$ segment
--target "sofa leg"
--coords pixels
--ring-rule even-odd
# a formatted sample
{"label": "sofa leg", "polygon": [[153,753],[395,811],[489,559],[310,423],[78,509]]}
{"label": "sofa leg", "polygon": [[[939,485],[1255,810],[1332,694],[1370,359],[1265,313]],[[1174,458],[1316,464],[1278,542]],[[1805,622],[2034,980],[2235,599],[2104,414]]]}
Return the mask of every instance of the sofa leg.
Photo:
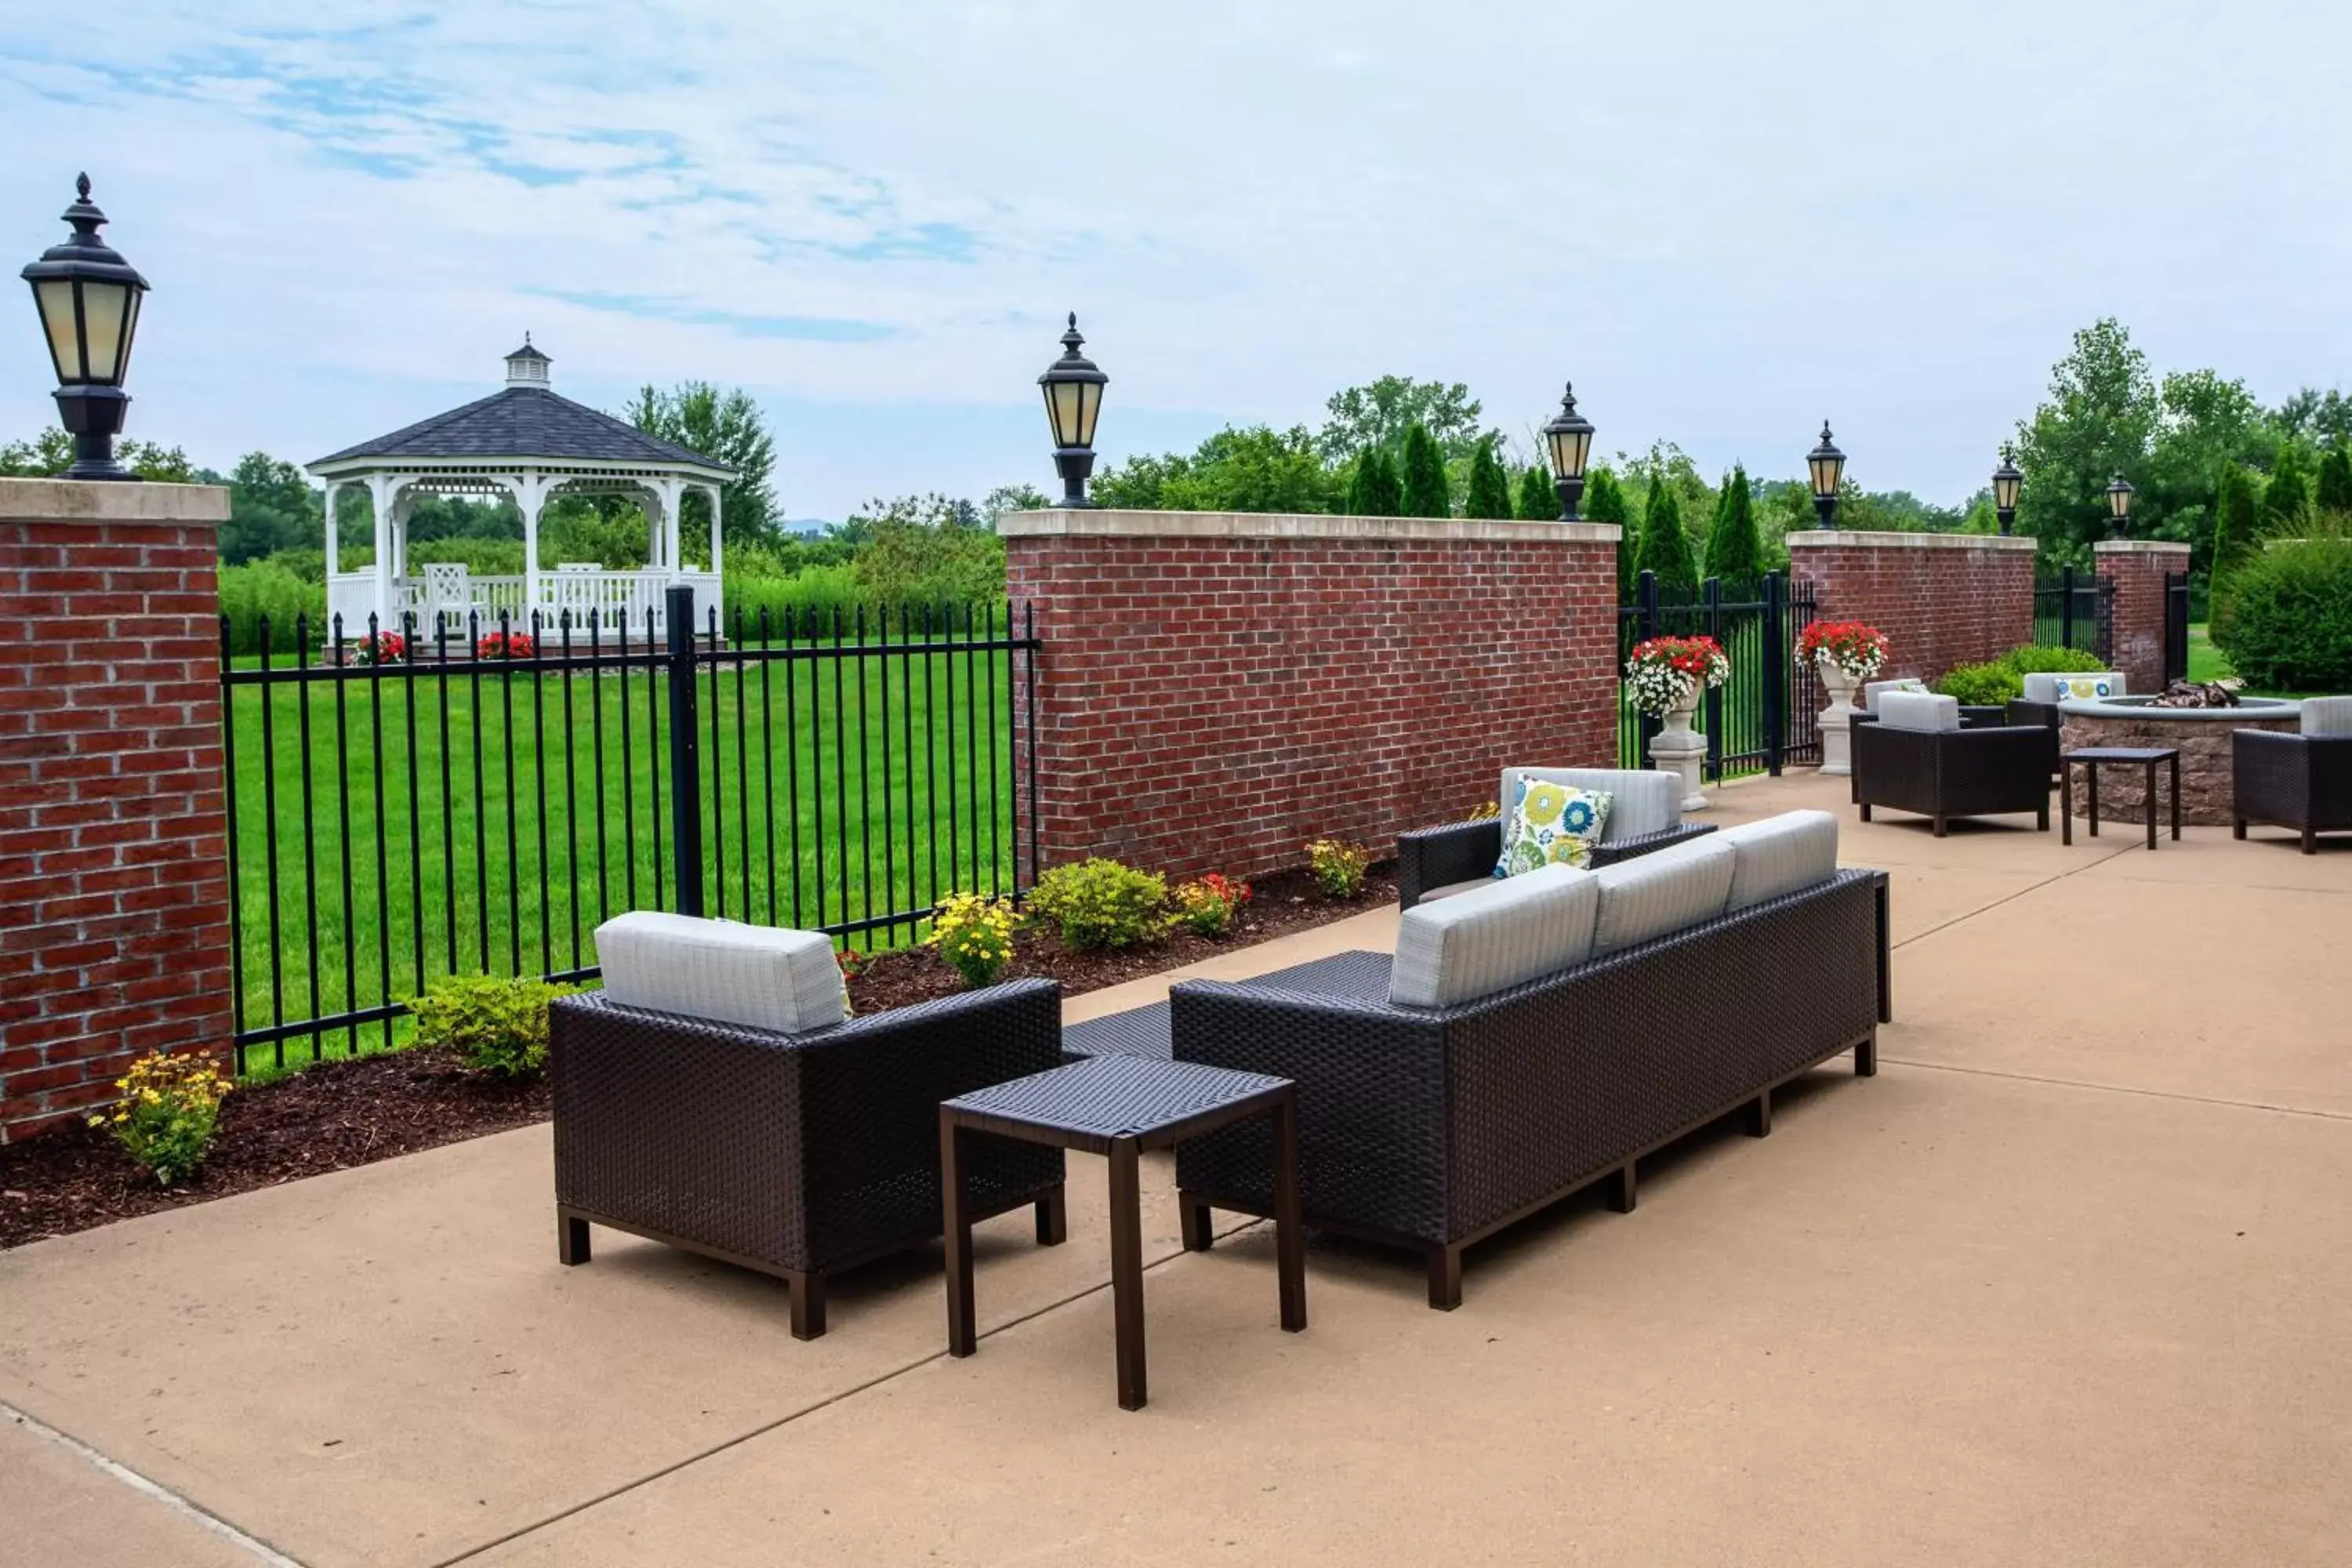
{"label": "sofa leg", "polygon": [[1034,1205],[1034,1231],[1036,1245],[1043,1247],[1059,1246],[1066,1240],[1066,1211],[1063,1186],[1057,1183],[1047,1194],[1038,1199]]}
{"label": "sofa leg", "polygon": [[1871,1034],[1859,1042],[1854,1048],[1854,1067],[1855,1076],[1864,1078],[1875,1077],[1878,1066],[1874,1029]]}
{"label": "sofa leg", "polygon": [[1611,1179],[1608,1201],[1610,1209],[1620,1214],[1634,1213],[1637,1202],[1637,1163],[1629,1159],[1614,1172]]}
{"label": "sofa leg", "polygon": [[559,1259],[563,1266],[574,1266],[587,1263],[591,1257],[590,1229],[588,1221],[559,1207]]}
{"label": "sofa leg", "polygon": [[1862,822],[1866,824],[1872,822],[1872,807],[1868,802],[1859,803],[1859,816]]}
{"label": "sofa leg", "polygon": [[1933,837],[1940,839],[1947,837],[1947,817],[1941,814],[1935,814],[1932,818],[1933,829]]}
{"label": "sofa leg", "polygon": [[1183,1248],[1189,1251],[1203,1252],[1212,1249],[1214,1240],[1212,1205],[1188,1193],[1179,1192],[1180,1218]]}
{"label": "sofa leg", "polygon": [[2046,833],[2050,827],[2050,814],[2046,800],[2036,811],[2037,831]]}
{"label": "sofa leg", "polygon": [[2315,829],[2306,826],[2301,831],[2301,853],[2307,856],[2316,854],[2317,833]]}
{"label": "sofa leg", "polygon": [[1461,1250],[1458,1246],[1437,1246],[1430,1248],[1427,1255],[1429,1304],[1433,1310],[1449,1311],[1459,1308],[1462,1295]]}
{"label": "sofa leg", "polygon": [[2233,838],[2242,841],[2247,837],[2248,822],[2244,819],[2241,818],[2233,821]]}
{"label": "sofa leg", "polygon": [[1771,1090],[1768,1089],[1760,1092],[1744,1108],[1744,1130],[1749,1137],[1761,1138],[1770,1135],[1772,1128]]}
{"label": "sofa leg", "polygon": [[826,1332],[824,1275],[821,1272],[793,1272],[785,1275],[790,1292],[790,1325],[793,1337],[803,1341],[814,1340]]}

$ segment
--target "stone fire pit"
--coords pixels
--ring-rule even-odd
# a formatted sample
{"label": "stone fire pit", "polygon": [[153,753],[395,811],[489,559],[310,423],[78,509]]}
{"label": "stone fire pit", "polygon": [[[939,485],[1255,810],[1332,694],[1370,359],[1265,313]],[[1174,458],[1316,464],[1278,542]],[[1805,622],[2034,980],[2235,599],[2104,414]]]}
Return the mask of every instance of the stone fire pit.
{"label": "stone fire pit", "polygon": [[[2301,714],[2297,702],[2273,699],[2241,698],[2236,707],[2165,708],[2153,706],[2152,698],[2127,697],[2100,700],[2069,700],[2059,704],[2063,751],[2094,746],[2178,749],[2180,753],[2181,820],[2187,825],[2226,826],[2233,821],[2232,731],[2244,728],[2298,732]],[[2137,771],[2111,767],[2100,770],[2100,821],[2144,824],[2143,780]],[[2087,793],[2078,776],[2074,792],[2077,815],[2088,815]],[[2166,785],[2159,780],[2158,807],[2164,809]]]}

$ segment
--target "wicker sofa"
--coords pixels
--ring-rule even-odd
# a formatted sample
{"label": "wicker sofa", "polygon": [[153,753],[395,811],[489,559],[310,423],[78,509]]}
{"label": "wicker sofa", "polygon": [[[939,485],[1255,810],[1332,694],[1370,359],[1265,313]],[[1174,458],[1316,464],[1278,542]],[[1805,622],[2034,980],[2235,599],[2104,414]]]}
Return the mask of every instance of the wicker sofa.
{"label": "wicker sofa", "polygon": [[[1638,1159],[1701,1124],[1744,1107],[1751,1133],[1769,1132],[1772,1089],[1849,1048],[1863,1077],[1875,1071],[1875,1024],[1888,1016],[1886,883],[1883,873],[1835,869],[1836,822],[1825,813],[1803,812],[1702,838],[1593,873],[1555,866],[1404,913],[1394,955],[1361,954],[1360,981],[1343,994],[1191,980],[1171,989],[1175,1058],[1282,1076],[1299,1085],[1301,1205],[1308,1223],[1423,1252],[1433,1308],[1458,1306],[1464,1247],[1597,1180],[1611,1180],[1614,1207],[1633,1207]],[[1268,1134],[1245,1124],[1179,1146],[1178,1178],[1187,1245],[1208,1246],[1211,1209],[1271,1212]]]}
{"label": "wicker sofa", "polygon": [[[1655,770],[1612,770],[1517,766],[1504,768],[1496,798],[1505,816],[1512,809],[1521,780],[1529,779],[1612,794],[1613,804],[1591,862],[1595,868],[1632,858],[1712,832],[1712,825],[1683,823],[1681,816],[1680,775]],[[1409,910],[1423,902],[1472,890],[1490,883],[1502,850],[1503,821],[1495,816],[1408,831],[1397,838],[1401,908]]]}
{"label": "wicker sofa", "polygon": [[2244,840],[2250,824],[2275,825],[2296,831],[2303,854],[2316,854],[2319,833],[2352,830],[2352,695],[2307,700],[2302,704],[2300,733],[2242,730],[2232,731],[2233,837]]}
{"label": "wicker sofa", "polygon": [[2034,724],[1962,728],[1958,704],[1950,697],[1890,692],[1882,696],[1876,721],[1853,727],[1852,795],[1863,821],[1871,821],[1874,807],[1885,806],[1931,817],[1935,837],[1945,837],[1950,817],[2019,813],[2033,813],[2038,830],[2048,831],[2051,787],[2057,763],[2057,732]]}
{"label": "wicker sofa", "polygon": [[[606,1226],[782,1278],[789,1287],[792,1334],[808,1340],[825,1331],[825,1282],[831,1274],[942,1234],[938,1107],[945,1099],[1061,1064],[1059,986],[1028,979],[848,1020],[829,941],[821,935],[641,914],[621,917],[597,931],[606,991],[559,999],[551,1007],[550,1050],[560,1260],[568,1265],[588,1261],[590,1225]],[[1059,1243],[1066,1231],[1061,1151],[994,1139],[976,1142],[965,1174],[979,1215],[1034,1205],[1039,1244]]]}

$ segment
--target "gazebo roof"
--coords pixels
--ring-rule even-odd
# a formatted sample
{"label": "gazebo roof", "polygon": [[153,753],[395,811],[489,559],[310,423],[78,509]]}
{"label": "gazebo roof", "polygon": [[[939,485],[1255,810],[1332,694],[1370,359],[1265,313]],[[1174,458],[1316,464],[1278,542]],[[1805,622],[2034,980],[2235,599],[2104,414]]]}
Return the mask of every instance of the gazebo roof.
{"label": "gazebo roof", "polygon": [[652,436],[622,420],[555,394],[545,384],[548,357],[527,343],[508,357],[509,384],[491,395],[314,460],[313,470],[372,460],[394,463],[409,461],[523,462],[533,460],[691,468],[709,478],[733,479],[735,471],[714,458]]}

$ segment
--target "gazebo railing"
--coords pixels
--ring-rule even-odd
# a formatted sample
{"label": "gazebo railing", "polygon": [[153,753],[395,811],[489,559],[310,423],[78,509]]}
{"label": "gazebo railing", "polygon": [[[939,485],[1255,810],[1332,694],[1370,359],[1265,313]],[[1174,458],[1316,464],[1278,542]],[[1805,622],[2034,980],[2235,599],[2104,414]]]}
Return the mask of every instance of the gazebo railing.
{"label": "gazebo railing", "polygon": [[[656,570],[551,569],[539,574],[537,612],[541,626],[551,628],[566,622],[582,637],[592,623],[610,636],[625,626],[642,631],[650,615],[656,626],[663,621],[665,590],[676,584],[694,586],[697,605],[724,611],[719,575],[707,572]],[[459,594],[444,585],[445,598],[436,600],[422,574],[394,577],[387,621],[395,624],[406,614],[425,625],[436,612],[461,625],[469,615],[485,626],[495,626],[502,616],[519,625],[530,620],[529,583],[523,575],[468,575]],[[372,572],[333,574],[329,580],[329,613],[348,626],[364,626],[375,609],[376,579]]]}

